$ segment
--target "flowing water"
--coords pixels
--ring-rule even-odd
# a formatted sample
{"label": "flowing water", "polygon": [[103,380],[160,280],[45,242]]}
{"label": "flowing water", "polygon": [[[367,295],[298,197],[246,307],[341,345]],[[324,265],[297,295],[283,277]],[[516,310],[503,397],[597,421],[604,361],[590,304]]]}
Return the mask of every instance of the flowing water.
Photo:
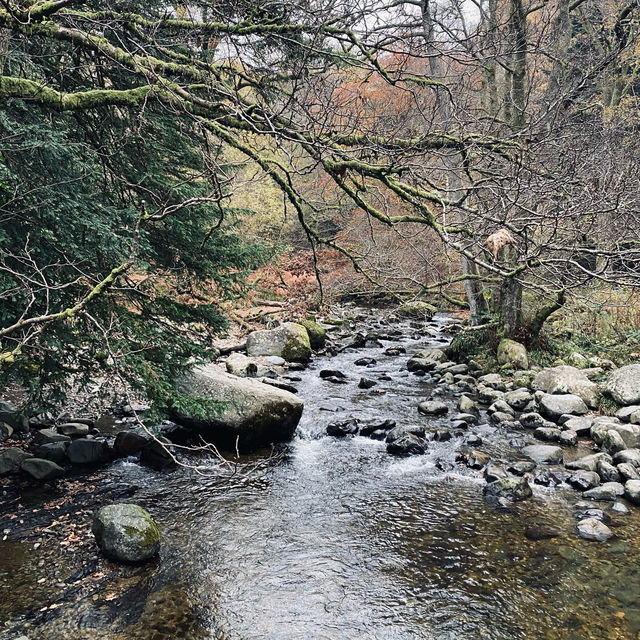
{"label": "flowing water", "polygon": [[[171,473],[154,472],[127,460],[113,464],[103,483],[133,488],[135,501],[153,513],[165,538],[159,561],[136,568],[112,568],[99,595],[59,594],[66,579],[87,561],[87,551],[77,556],[63,549],[50,549],[44,566],[31,542],[0,542],[0,614],[9,620],[7,639],[26,633],[30,639],[114,639],[325,640],[622,639],[640,637],[640,519],[633,506],[628,516],[612,516],[611,526],[616,535],[609,543],[586,542],[576,536],[573,505],[580,495],[569,490],[534,487],[534,498],[507,511],[492,507],[482,499],[483,480],[475,472],[454,463],[462,438],[431,443],[428,455],[401,459],[387,455],[384,443],[361,437],[338,440],[324,435],[328,422],[352,416],[365,420],[395,419],[398,424],[424,424],[428,420],[417,413],[416,404],[430,394],[432,384],[405,371],[407,356],[384,356],[384,346],[345,351],[333,358],[318,358],[296,383],[306,407],[297,435],[284,458],[254,477],[220,485],[210,478],[181,470]],[[513,459],[514,449],[527,435],[487,425],[474,430],[485,440],[481,448],[499,459]],[[421,332],[402,324],[403,337],[396,340],[410,352],[441,344],[443,317]],[[561,531],[557,538],[530,542],[523,533],[531,523],[553,525]],[[339,369],[348,375],[348,385],[333,385],[317,376],[321,368]],[[373,379],[388,375],[371,392],[356,388],[361,374]],[[352,363],[365,355],[377,358],[376,365],[362,369]],[[59,603],[51,611],[33,616],[52,602]],[[457,399],[445,396],[453,409]]]}

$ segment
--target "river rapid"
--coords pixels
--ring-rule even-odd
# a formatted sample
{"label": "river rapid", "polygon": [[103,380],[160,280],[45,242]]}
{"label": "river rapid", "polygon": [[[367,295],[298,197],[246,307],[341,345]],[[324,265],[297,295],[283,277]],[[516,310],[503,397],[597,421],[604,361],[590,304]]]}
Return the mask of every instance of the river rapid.
{"label": "river rapid", "polygon": [[[353,417],[366,421],[393,419],[398,425],[427,424],[450,426],[450,419],[419,416],[416,405],[430,395],[435,383],[406,371],[407,358],[416,350],[443,345],[447,338],[441,328],[451,320],[443,315],[420,327],[357,310],[353,328],[401,333],[379,346],[345,350],[334,357],[317,357],[306,370],[292,374],[305,408],[297,433],[280,460],[248,478],[239,477],[222,484],[215,480],[216,460],[200,460],[202,475],[189,471],[155,472],[129,460],[119,461],[92,477],[98,507],[102,489],[149,509],[164,535],[159,559],[141,567],[117,567],[103,560],[91,543],[79,548],[27,537],[0,541],[0,637],[56,640],[105,639],[328,640],[623,639],[640,638],[640,518],[636,507],[627,515],[610,515],[614,538],[607,543],[589,542],[576,536],[574,506],[581,494],[568,489],[534,486],[534,498],[505,510],[489,505],[481,495],[485,482],[479,473],[455,462],[466,435],[430,444],[427,455],[399,459],[388,454],[384,443],[362,437],[336,439],[325,434],[328,422]],[[483,439],[481,449],[497,460],[514,460],[516,447],[531,436],[496,424],[470,428]],[[530,526],[555,526],[561,534],[553,539],[529,540],[524,531]],[[347,384],[333,384],[319,377],[320,369],[338,369],[347,375]],[[52,497],[37,491],[21,501],[26,513]],[[357,388],[362,374],[379,382],[371,391]],[[407,355],[384,355],[386,347],[403,345]],[[355,360],[367,356],[378,360],[372,367],[355,366]],[[86,526],[92,514],[80,510],[75,517]],[[455,395],[437,396],[455,411]],[[100,586],[90,591],[83,580]]]}

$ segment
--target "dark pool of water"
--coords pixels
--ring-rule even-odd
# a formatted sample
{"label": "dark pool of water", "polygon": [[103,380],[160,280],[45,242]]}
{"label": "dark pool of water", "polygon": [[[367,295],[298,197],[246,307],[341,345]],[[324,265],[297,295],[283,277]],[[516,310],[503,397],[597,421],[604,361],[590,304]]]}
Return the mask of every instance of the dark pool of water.
{"label": "dark pool of water", "polygon": [[[65,600],[48,617],[33,618],[33,610],[54,600],[57,581],[74,572],[94,549],[76,558],[64,549],[50,550],[46,566],[39,566],[39,553],[30,542],[0,543],[0,614],[8,620],[8,639],[25,632],[30,639],[151,639],[168,638],[235,640],[410,640],[623,639],[640,637],[640,519],[634,508],[628,516],[613,516],[614,540],[603,544],[577,538],[572,506],[580,496],[567,490],[534,487],[534,498],[509,511],[495,509],[482,499],[483,480],[470,470],[453,465],[460,439],[431,444],[428,455],[403,460],[387,455],[384,444],[359,437],[339,441],[324,435],[327,422],[352,415],[363,419],[394,419],[400,424],[424,423],[415,406],[431,389],[428,381],[408,374],[404,367],[408,356],[383,356],[383,347],[345,352],[332,359],[318,359],[297,384],[306,407],[297,436],[283,460],[248,480],[238,479],[221,486],[209,477],[185,471],[158,474],[125,460],[113,465],[109,482],[138,486],[135,501],[151,511],[163,532],[164,542],[159,560],[146,566],[119,571],[116,567],[99,595]],[[485,449],[507,460],[526,435],[491,426],[481,429]],[[410,352],[438,344],[440,319],[432,328],[435,339],[402,325],[406,337],[400,341]],[[530,541],[523,534],[530,523],[554,525],[562,534],[550,540]],[[342,369],[349,377],[349,385],[333,385],[318,378],[319,368]],[[384,373],[393,379],[379,384],[384,394],[356,389],[362,374],[374,379]],[[354,366],[352,361],[366,354],[378,358],[378,364],[365,370]]]}

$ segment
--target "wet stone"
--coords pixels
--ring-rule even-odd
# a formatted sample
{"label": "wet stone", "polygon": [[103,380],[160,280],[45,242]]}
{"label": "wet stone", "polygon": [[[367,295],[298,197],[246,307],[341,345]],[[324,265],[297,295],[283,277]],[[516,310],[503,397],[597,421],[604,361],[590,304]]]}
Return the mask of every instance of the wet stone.
{"label": "wet stone", "polygon": [[351,435],[356,435],[358,432],[358,420],[354,418],[342,421],[333,422],[327,425],[326,430],[327,435],[334,437],[341,438]]}
{"label": "wet stone", "polygon": [[536,467],[536,463],[532,461],[524,460],[523,461],[519,461],[512,464],[508,467],[508,471],[513,474],[518,476],[522,476],[528,473],[533,472]]}
{"label": "wet stone", "polygon": [[561,432],[558,428],[537,427],[534,432],[534,437],[540,440],[554,442],[560,441]]}
{"label": "wet stone", "polygon": [[126,457],[138,454],[144,447],[149,442],[148,438],[132,431],[122,431],[117,434],[114,443],[114,449],[117,456],[122,457]]}
{"label": "wet stone", "polygon": [[602,501],[615,501],[620,496],[624,495],[625,491],[625,487],[621,484],[616,482],[608,482],[596,487],[595,487],[583,493],[583,497],[591,500]]}
{"label": "wet stone", "polygon": [[553,464],[562,462],[563,456],[563,452],[560,447],[551,445],[530,445],[525,447],[521,450],[523,454],[538,463],[548,463]]}
{"label": "wet stone", "polygon": [[68,444],[65,442],[52,442],[54,443],[49,443],[39,446],[35,451],[36,457],[52,461],[60,465],[65,464]]}
{"label": "wet stone", "polygon": [[72,464],[85,465],[101,464],[107,460],[109,456],[109,449],[106,441],[84,438],[72,441],[69,445],[67,451],[67,458]]}
{"label": "wet stone", "polygon": [[634,466],[628,463],[620,463],[616,467],[622,481],[625,482],[628,480],[640,480],[640,475]]}
{"label": "wet stone", "polygon": [[418,406],[418,412],[424,415],[435,416],[441,416],[447,414],[449,410],[447,403],[436,401],[427,401],[421,402]]}
{"label": "wet stone", "polygon": [[571,430],[567,430],[560,433],[559,444],[567,446],[575,446],[578,441],[578,436],[576,432]]}
{"label": "wet stone", "polygon": [[565,467],[570,470],[577,470],[596,471],[598,462],[600,460],[604,460],[608,462],[612,462],[612,458],[607,453],[601,452],[596,454],[592,454],[576,460],[565,463]]}
{"label": "wet stone", "polygon": [[620,482],[621,478],[620,474],[617,468],[610,463],[604,460],[600,460],[597,464],[597,472],[603,482]]}
{"label": "wet stone", "polygon": [[420,455],[425,453],[427,449],[427,444],[425,440],[411,433],[406,433],[398,438],[387,443],[387,452],[393,455],[400,456],[405,456]]}
{"label": "wet stone", "polygon": [[22,462],[21,467],[22,470],[36,480],[45,482],[61,478],[64,474],[64,469],[54,462],[53,461],[37,458],[27,458]]}
{"label": "wet stone", "polygon": [[380,432],[385,435],[389,431],[395,427],[396,427],[396,422],[393,420],[385,420],[380,422],[374,422],[363,425],[360,429],[360,435],[367,437],[372,437],[372,434]]}
{"label": "wet stone", "polygon": [[578,471],[570,476],[567,481],[571,487],[579,491],[587,491],[600,485],[601,479],[598,473],[590,471]]}
{"label": "wet stone", "polygon": [[600,521],[593,518],[588,518],[579,522],[576,527],[579,536],[587,540],[604,542],[610,539],[613,535],[610,529]]}
{"label": "wet stone", "polygon": [[634,504],[640,505],[640,480],[628,480],[624,486],[624,494],[627,499]]}
{"label": "wet stone", "polygon": [[525,537],[532,541],[536,541],[558,537],[561,531],[557,528],[548,524],[532,522],[532,523],[527,524],[525,531]]}
{"label": "wet stone", "polygon": [[636,468],[640,467],[640,450],[634,448],[632,449],[626,449],[618,452],[614,455],[613,460],[616,464],[623,463],[628,463]]}
{"label": "wet stone", "polygon": [[486,485],[483,490],[483,494],[488,501],[496,501],[501,498],[514,502],[521,501],[530,498],[533,494],[532,489],[525,478],[516,477],[514,478],[505,478],[499,479]]}
{"label": "wet stone", "polygon": [[343,379],[347,377],[342,371],[336,370],[324,369],[319,372],[319,376],[324,379],[331,378],[336,378]]}
{"label": "wet stone", "polygon": [[369,378],[363,377],[362,376],[357,386],[361,389],[369,389],[377,385],[376,381]]}
{"label": "wet stone", "polygon": [[61,425],[57,427],[57,431],[62,434],[68,436],[72,438],[81,437],[88,435],[90,427],[88,424],[82,423],[78,423],[75,422],[71,423],[66,423]]}

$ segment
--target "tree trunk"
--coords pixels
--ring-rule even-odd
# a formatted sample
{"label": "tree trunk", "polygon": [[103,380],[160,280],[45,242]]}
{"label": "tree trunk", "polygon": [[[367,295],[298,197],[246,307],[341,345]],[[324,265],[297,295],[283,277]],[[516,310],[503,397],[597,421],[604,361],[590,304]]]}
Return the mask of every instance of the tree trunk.
{"label": "tree trunk", "polygon": [[[429,63],[430,75],[435,79],[441,79],[442,75],[440,59],[440,53],[434,45],[434,30],[429,0],[422,0],[421,7],[423,32],[429,57]],[[472,325],[480,324],[487,313],[486,303],[483,295],[481,283],[476,279],[464,279],[465,292],[470,311]],[[460,154],[445,154],[443,162],[448,173],[448,182],[452,200],[458,200],[463,194],[462,168]],[[450,118],[449,109],[448,94],[441,86],[434,89],[437,109],[442,129],[447,130]],[[461,259],[461,268],[463,275],[477,275],[477,269],[475,263],[462,254]],[[457,208],[456,213],[456,220],[462,227],[467,223],[465,213]]]}

